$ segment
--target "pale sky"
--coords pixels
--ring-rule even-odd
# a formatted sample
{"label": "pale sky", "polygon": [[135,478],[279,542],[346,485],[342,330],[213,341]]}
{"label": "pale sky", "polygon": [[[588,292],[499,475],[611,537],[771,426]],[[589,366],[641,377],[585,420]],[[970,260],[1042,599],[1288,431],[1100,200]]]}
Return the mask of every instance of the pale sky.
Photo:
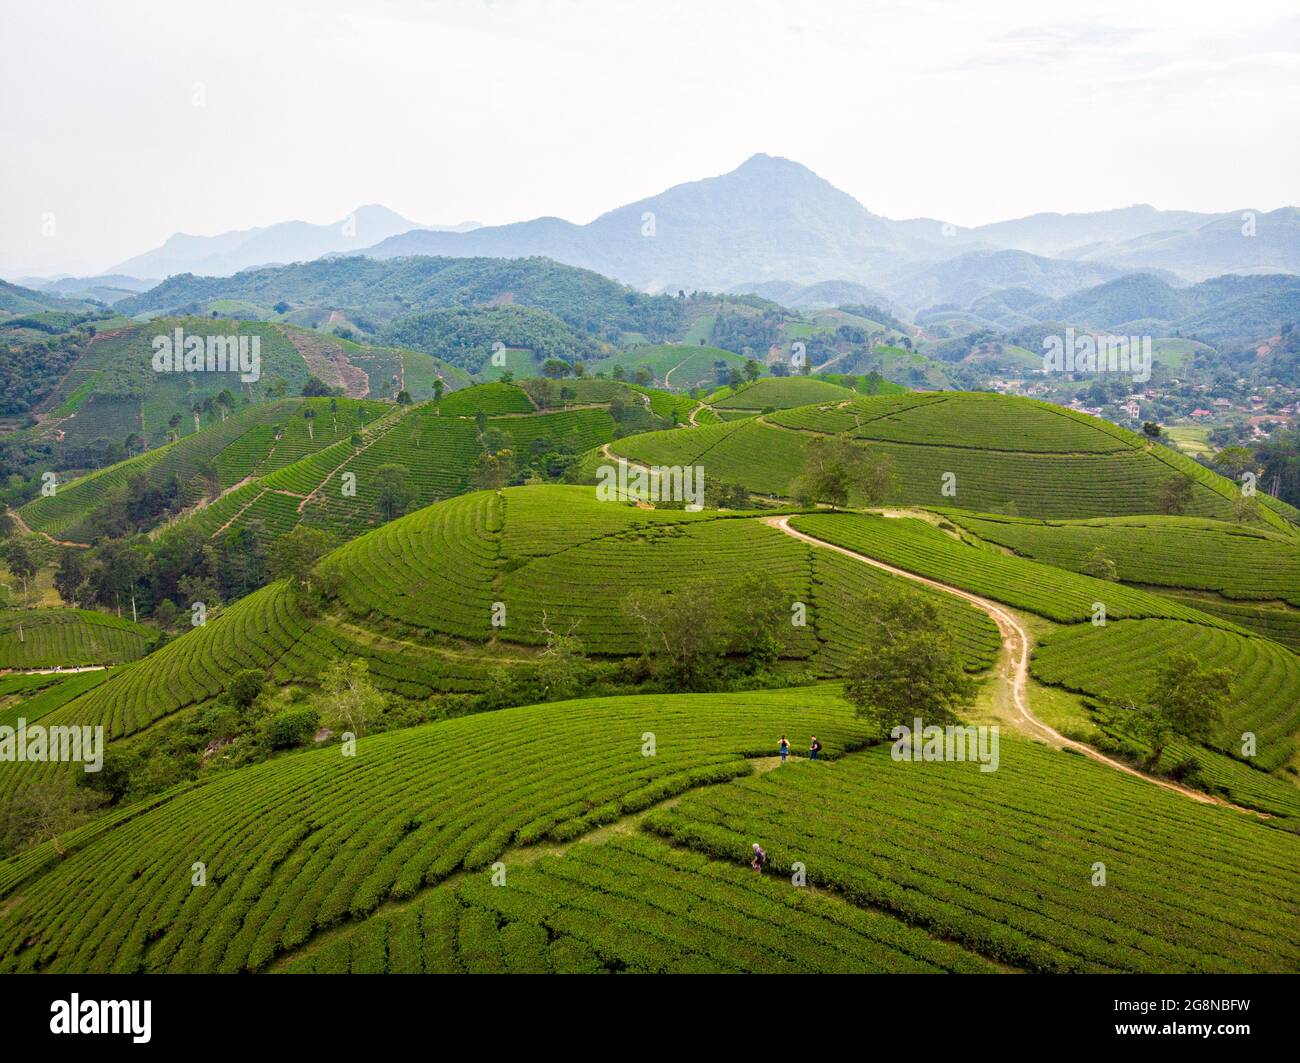
{"label": "pale sky", "polygon": [[882,2],[875,0],[229,0],[0,0],[0,275],[98,272],[179,232],[205,235],[297,218],[324,224],[375,201],[423,224],[500,223],[551,214],[578,222],[678,183],[727,172],[758,151],[799,160],[879,214],[897,218],[928,216],[969,226],[1045,210],[1084,211],[1134,204],[1207,211],[1267,209],[1300,201],[1300,13],[1293,0],[1043,2],[1036,0]]}

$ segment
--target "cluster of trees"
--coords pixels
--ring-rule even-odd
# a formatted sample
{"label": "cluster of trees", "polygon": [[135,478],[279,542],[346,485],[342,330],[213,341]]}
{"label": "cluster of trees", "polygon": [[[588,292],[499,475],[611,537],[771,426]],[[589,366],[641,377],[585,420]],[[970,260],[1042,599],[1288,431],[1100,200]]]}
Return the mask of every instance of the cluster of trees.
{"label": "cluster of trees", "polygon": [[383,342],[425,351],[472,372],[478,372],[487,365],[496,344],[532,350],[534,358],[542,360],[553,359],[569,364],[596,358],[600,353],[599,343],[588,335],[577,332],[554,314],[524,306],[513,305],[494,307],[454,307],[432,310],[400,318],[381,332]]}
{"label": "cluster of trees", "polygon": [[[8,319],[0,329],[0,415],[23,414],[37,406],[51,393],[66,372],[74,365],[96,333],[96,322],[107,314],[82,314],[73,316],[52,314]],[[21,338],[20,330],[38,331],[48,339]]]}
{"label": "cluster of trees", "polygon": [[774,344],[779,342],[786,315],[772,303],[757,313],[749,314],[724,309],[716,315],[709,343],[720,348],[742,354],[748,351],[763,354]]}
{"label": "cluster of trees", "polygon": [[716,690],[742,676],[753,677],[772,668],[786,645],[782,634],[790,628],[790,599],[766,573],[750,573],[727,585],[708,580],[684,583],[669,592],[639,588],[628,593],[622,601],[623,614],[635,623],[642,637],[644,673],[670,690]]}
{"label": "cluster of trees", "polygon": [[207,611],[242,597],[276,578],[291,577],[310,590],[310,567],[334,545],[332,539],[320,530],[300,526],[277,540],[260,521],[252,521],[212,540],[193,527],[181,526],[170,529],[155,539],[139,535],[105,540],[92,549],[65,548],[58,556],[52,582],[63,601],[72,607],[99,608],[136,619],[151,618],[166,631],[188,624],[193,603],[202,603]]}

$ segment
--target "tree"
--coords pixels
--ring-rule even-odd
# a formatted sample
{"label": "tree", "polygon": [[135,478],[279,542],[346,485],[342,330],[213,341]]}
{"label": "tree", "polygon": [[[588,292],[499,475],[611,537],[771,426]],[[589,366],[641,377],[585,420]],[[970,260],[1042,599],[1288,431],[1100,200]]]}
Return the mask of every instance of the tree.
{"label": "tree", "polygon": [[76,607],[82,600],[84,586],[87,578],[88,568],[85,562],[85,551],[67,547],[60,555],[53,582],[56,589],[63,601],[70,606]]}
{"label": "tree", "polygon": [[39,567],[32,553],[22,540],[14,538],[6,541],[0,551],[0,555],[12,575],[22,581],[24,606],[28,604],[29,581],[35,578]]}
{"label": "tree", "polygon": [[235,400],[234,396],[229,389],[223,389],[216,398],[216,402],[222,421],[225,421],[228,413],[233,412],[235,405]]}
{"label": "tree", "polygon": [[1117,567],[1114,561],[1109,558],[1101,547],[1097,547],[1088,552],[1082,560],[1081,567],[1082,572],[1092,577],[1109,581],[1117,581],[1119,577]]}
{"label": "tree", "polygon": [[1238,479],[1244,471],[1255,471],[1257,467],[1255,455],[1249,448],[1235,445],[1225,447],[1214,456],[1214,464],[1228,471],[1231,478]]}
{"label": "tree", "polygon": [[412,499],[412,493],[407,485],[407,469],[401,465],[389,463],[380,466],[374,474],[376,489],[376,498],[380,511],[386,520],[391,520],[403,512]]}
{"label": "tree", "polygon": [[1260,505],[1257,495],[1248,495],[1243,493],[1238,495],[1233,502],[1233,518],[1236,523],[1242,524],[1256,521],[1260,519]]}
{"label": "tree", "polygon": [[893,458],[887,454],[858,445],[844,437],[818,436],[809,443],[803,472],[793,485],[796,499],[804,506],[822,502],[838,509],[847,505],[851,489],[856,487],[870,505],[876,505],[896,489]]}
{"label": "tree", "polygon": [[436,376],[433,385],[433,394],[436,403],[440,403],[443,396],[445,385],[441,376]]}
{"label": "tree", "polygon": [[264,687],[264,672],[252,669],[246,669],[238,672],[234,675],[226,689],[225,694],[233,705],[242,710],[249,708],[261,693]]}
{"label": "tree", "polygon": [[731,603],[727,626],[731,632],[731,650],[747,657],[750,672],[757,672],[771,665],[780,657],[785,645],[782,633],[789,623],[789,595],[783,592],[770,575],[764,572],[750,572],[739,579],[727,592],[726,600]]}
{"label": "tree", "polygon": [[412,404],[412,398],[408,390],[402,389],[404,390],[399,391],[396,397],[396,401],[398,405],[407,406]]}
{"label": "tree", "polygon": [[320,558],[330,551],[332,538],[324,531],[299,524],[289,533],[280,537],[272,548],[270,560],[271,572],[275,579],[287,578],[310,593],[312,569]]}
{"label": "tree", "polygon": [[313,374],[309,376],[302,389],[302,395],[305,397],[324,397],[332,394],[332,389],[322,380]]}
{"label": "tree", "polygon": [[498,490],[512,481],[517,472],[514,451],[507,448],[491,452],[486,450],[477,457],[472,472],[472,480],[477,488],[485,490]]}
{"label": "tree", "polygon": [[910,724],[918,716],[927,725],[942,726],[957,722],[957,712],[973,703],[978,684],[964,671],[964,662],[954,649],[955,638],[940,613],[938,605],[929,595],[908,592],[895,596],[869,595],[864,602],[864,614],[867,618],[867,637],[863,648],[848,667],[844,693],[859,715],[874,724],[880,738],[886,737],[895,726]]}
{"label": "tree", "polygon": [[757,361],[750,357],[745,363],[744,368],[744,375],[747,381],[751,383],[756,382],[761,374],[761,369]]}
{"label": "tree", "polygon": [[381,713],[385,703],[383,696],[375,687],[369,678],[367,662],[356,659],[351,661],[337,660],[328,665],[321,677],[321,716],[327,725],[338,731],[347,731],[359,737],[364,734],[367,724]]}
{"label": "tree", "polygon": [[544,695],[549,699],[561,699],[574,696],[578,691],[586,664],[585,647],[582,641],[573,634],[576,627],[576,622],[565,632],[556,631],[551,626],[547,612],[543,609],[540,632],[546,635],[546,646],[540,657],[538,668],[538,677]]}
{"label": "tree", "polygon": [[261,726],[262,736],[271,750],[290,749],[304,744],[314,736],[319,726],[320,718],[318,712],[309,706],[293,706],[265,719]]}
{"label": "tree", "polygon": [[1184,512],[1191,499],[1193,488],[1192,480],[1185,476],[1172,476],[1161,481],[1157,488],[1157,503],[1162,514],[1169,515],[1178,515]]}
{"label": "tree", "polygon": [[303,416],[307,425],[309,433],[309,438],[314,439],[314,420],[316,416],[315,410],[308,405],[303,411]]}
{"label": "tree", "polygon": [[201,429],[201,416],[204,411],[203,403],[196,400],[191,407],[195,431],[197,434]]}
{"label": "tree", "polygon": [[622,603],[622,611],[640,628],[644,654],[651,662],[655,672],[671,689],[686,689],[704,684],[726,645],[724,626],[717,621],[716,588],[704,582],[681,585],[674,593],[659,592],[648,588],[637,588],[627,594]]}
{"label": "tree", "polygon": [[1172,733],[1200,742],[1209,739],[1231,694],[1236,675],[1231,669],[1205,667],[1192,653],[1182,651],[1171,654],[1158,665],[1144,706],[1139,707],[1133,719],[1134,730],[1152,746],[1147,762],[1148,768],[1157,765]]}
{"label": "tree", "polygon": [[90,790],[70,784],[64,778],[51,778],[32,782],[11,799],[5,810],[5,840],[11,847],[18,848],[48,841],[58,856],[63,857],[67,852],[61,837],[87,818],[88,811],[102,799]]}

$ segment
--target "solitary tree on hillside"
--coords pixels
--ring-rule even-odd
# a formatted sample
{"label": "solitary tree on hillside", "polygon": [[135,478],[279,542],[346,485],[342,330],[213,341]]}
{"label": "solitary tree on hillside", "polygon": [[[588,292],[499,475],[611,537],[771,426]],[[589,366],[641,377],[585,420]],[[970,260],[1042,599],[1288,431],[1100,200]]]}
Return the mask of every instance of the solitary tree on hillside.
{"label": "solitary tree on hillside", "polygon": [[954,649],[955,638],[932,597],[913,591],[894,596],[869,595],[863,603],[863,615],[867,617],[867,635],[863,648],[849,666],[844,692],[860,716],[874,724],[880,738],[886,737],[894,727],[920,717],[926,725],[943,726],[957,721],[957,712],[972,704],[978,685],[964,670],[964,662]]}
{"label": "solitary tree on hillside", "polygon": [[368,665],[364,660],[355,659],[351,661],[337,660],[327,666],[321,678],[321,716],[327,725],[337,730],[350,732],[359,737],[363,735],[368,724],[380,714],[384,705],[384,698],[369,678]]}
{"label": "solitary tree on hillside", "polygon": [[440,403],[443,396],[445,385],[441,376],[436,376],[433,385],[433,392],[435,403]]}
{"label": "solitary tree on hillside", "polygon": [[1164,480],[1157,486],[1157,502],[1162,514],[1169,515],[1179,515],[1183,513],[1190,502],[1193,488],[1192,481],[1187,476],[1175,475]]}
{"label": "solitary tree on hillside", "polygon": [[1152,769],[1158,764],[1171,735],[1176,734],[1200,742],[1209,739],[1230,696],[1236,675],[1231,669],[1205,667],[1193,654],[1184,651],[1172,654],[1159,664],[1144,705],[1132,706],[1134,731],[1152,746],[1146,765]]}
{"label": "solitary tree on hillside", "polygon": [[11,574],[22,581],[24,606],[29,605],[29,581],[35,578],[38,571],[38,565],[32,553],[22,540],[14,538],[5,542],[0,552],[0,556],[8,567]]}
{"label": "solitary tree on hillside", "polygon": [[1081,569],[1084,573],[1095,578],[1111,581],[1118,581],[1118,571],[1115,562],[1109,558],[1101,547],[1097,547],[1089,551],[1082,560]]}
{"label": "solitary tree on hillside", "polygon": [[818,436],[809,443],[803,472],[793,485],[796,499],[803,505],[825,503],[834,508],[842,508],[847,505],[851,490],[856,487],[869,505],[877,505],[896,489],[893,458],[882,452],[858,445],[844,437]]}
{"label": "solitary tree on hillside", "polygon": [[303,587],[310,595],[312,570],[317,561],[327,553],[333,544],[330,536],[323,531],[300,524],[289,533],[280,537],[272,549],[270,561],[272,574],[276,578],[289,578],[294,584]]}
{"label": "solitary tree on hillside", "polygon": [[403,466],[391,463],[380,466],[374,473],[377,503],[386,521],[390,520],[402,513],[413,497],[407,486],[407,469]]}
{"label": "solitary tree on hillside", "polygon": [[724,631],[718,622],[715,600],[716,588],[702,583],[692,583],[679,587],[672,595],[648,588],[636,588],[625,596],[622,605],[623,613],[636,623],[641,632],[644,651],[659,677],[673,689],[687,689],[704,684],[725,645]]}

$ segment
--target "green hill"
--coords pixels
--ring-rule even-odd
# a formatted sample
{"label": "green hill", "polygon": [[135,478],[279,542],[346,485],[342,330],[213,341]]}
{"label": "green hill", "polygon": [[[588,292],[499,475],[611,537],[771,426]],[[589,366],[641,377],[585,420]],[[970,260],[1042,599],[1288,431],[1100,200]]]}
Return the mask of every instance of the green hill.
{"label": "green hill", "polygon": [[[622,369],[629,379],[633,379],[637,370],[644,368],[649,372],[652,385],[686,391],[695,387],[711,387],[727,381],[725,376],[719,377],[720,372],[729,373],[731,369],[743,370],[747,359],[730,351],[703,345],[668,344],[637,347],[618,352],[590,366],[589,371],[600,371],[611,376],[616,368]],[[719,363],[725,364],[725,371],[719,367]]]}
{"label": "green hill", "polygon": [[[59,486],[53,496],[39,496],[19,509],[20,516],[31,529],[57,539],[89,544],[104,534],[120,534],[126,529],[124,499],[134,481],[142,478],[147,490],[164,491],[174,482],[176,490],[170,512],[205,501],[213,489],[224,490],[251,477],[265,475],[325,449],[371,423],[388,407],[378,402],[320,398],[281,400],[245,407],[177,441]],[[160,509],[129,525],[144,531],[168,515],[169,510]]]}
{"label": "green hill", "polygon": [[[1159,491],[1162,483],[1183,478],[1191,483],[1187,514],[1230,520],[1238,487],[1189,459],[1109,423],[1048,403],[986,393],[947,393],[859,398],[847,405],[800,407],[737,423],[639,435],[612,445],[617,455],[648,465],[703,465],[707,476],[766,494],[788,496],[805,463],[807,442],[816,435],[844,435],[892,457],[898,484],[887,503],[953,507],[989,512],[1015,510],[1020,515],[1046,519],[1160,513]],[[1266,509],[1259,519],[1270,528],[1285,529],[1287,523]]]}
{"label": "green hill", "polygon": [[72,609],[0,610],[0,669],[31,670],[115,664],[135,660],[143,655],[154,637],[154,632],[144,626],[103,613]]}
{"label": "green hill", "polygon": [[[0,896],[8,899],[0,933],[0,969],[11,971],[355,971],[992,971],[1251,971],[1292,969],[1300,960],[1300,839],[1230,812],[1206,808],[1101,766],[1020,740],[1005,741],[996,774],[952,762],[922,772],[879,749],[859,752],[865,733],[832,689],[597,699],[515,709],[362,739],[355,759],[326,748],[229,773],[212,784],[168,795],[136,814],[83,828],[60,861],[44,846],[0,865]],[[770,754],[777,733],[818,733],[832,759],[756,774],[750,758]],[[566,843],[647,809],[651,836],[617,833]],[[760,836],[776,875],[756,876],[742,864]],[[1102,859],[1118,885],[1097,890],[1088,869]],[[806,868],[809,891],[788,883],[795,860]],[[205,889],[189,885],[194,859],[208,869]],[[642,755],[645,733],[656,737],[655,756]],[[651,807],[685,792],[674,807]],[[490,884],[504,870],[507,889]]]}
{"label": "green hill", "polygon": [[766,409],[785,409],[817,403],[848,402],[858,397],[856,393],[841,386],[811,377],[772,377],[762,379],[732,392],[720,400],[710,404],[722,409],[740,409],[750,411],[760,411]]}
{"label": "green hill", "polygon": [[946,515],[980,538],[1061,568],[1083,572],[1088,556],[1096,551],[1115,564],[1118,580],[1169,589],[1198,609],[1217,615],[1300,651],[1300,548],[1295,537],[1281,532],[1193,518],[1157,516],[1066,521],[1037,521],[1025,518],[983,516],[950,511]]}

